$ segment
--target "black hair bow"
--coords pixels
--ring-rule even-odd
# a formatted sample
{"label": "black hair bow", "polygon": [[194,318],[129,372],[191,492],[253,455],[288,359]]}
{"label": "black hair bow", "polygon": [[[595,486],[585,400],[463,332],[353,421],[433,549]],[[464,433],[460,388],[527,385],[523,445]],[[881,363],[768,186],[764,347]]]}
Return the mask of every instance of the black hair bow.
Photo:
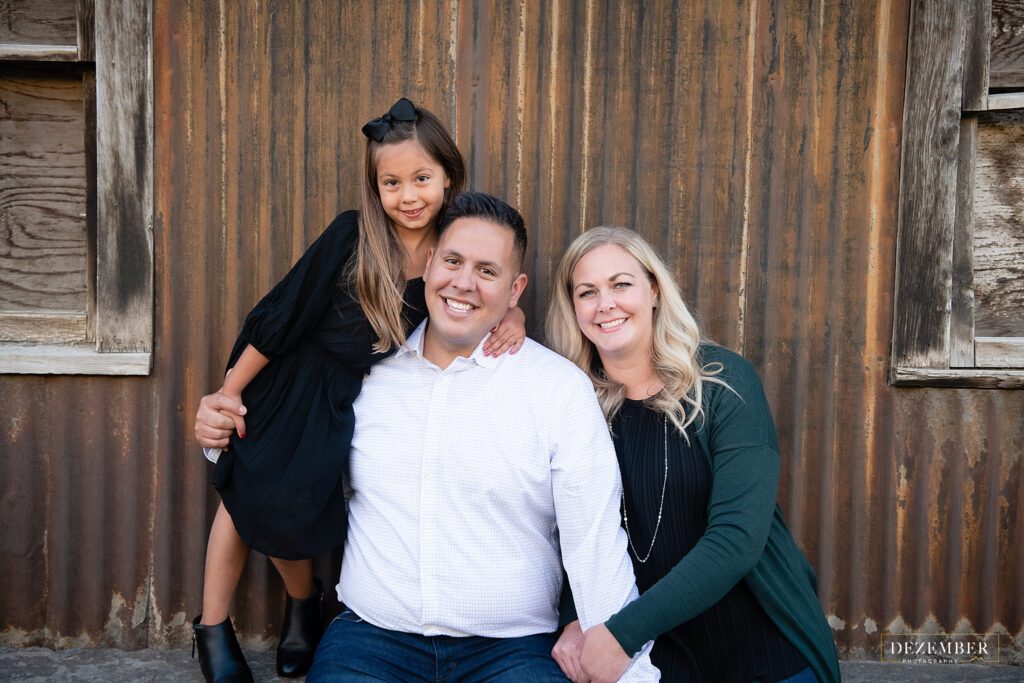
{"label": "black hair bow", "polygon": [[362,133],[377,142],[381,142],[387,133],[394,125],[396,121],[416,121],[415,107],[411,101],[403,97],[396,102],[382,117],[376,118],[365,124],[362,129]]}

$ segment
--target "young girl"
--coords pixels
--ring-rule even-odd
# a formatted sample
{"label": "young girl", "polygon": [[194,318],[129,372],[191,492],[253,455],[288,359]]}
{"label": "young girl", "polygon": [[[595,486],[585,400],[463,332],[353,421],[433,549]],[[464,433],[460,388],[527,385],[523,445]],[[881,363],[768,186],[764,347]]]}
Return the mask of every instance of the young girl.
{"label": "young girl", "polygon": [[[231,354],[223,388],[203,399],[196,420],[196,435],[202,446],[229,447],[217,458],[213,480],[222,500],[211,529],[207,553],[202,613],[194,622],[194,635],[205,680],[252,680],[227,615],[249,548],[268,554],[284,581],[288,595],[276,669],[283,676],[302,676],[308,670],[322,630],[323,594],[319,582],[313,579],[311,557],[342,544],[348,527],[342,486],[354,424],[352,404],[371,365],[404,344],[407,334],[426,317],[422,276],[428,251],[435,245],[437,220],[465,184],[465,164],[451,136],[435,116],[402,98],[385,115],[366,124],[365,172],[362,185],[362,214],[352,211],[339,215],[285,276],[250,312]],[[525,337],[525,315],[516,308],[496,327],[484,350],[492,354],[518,349]],[[229,440],[210,437],[206,429],[219,412],[232,417],[237,432]]]}

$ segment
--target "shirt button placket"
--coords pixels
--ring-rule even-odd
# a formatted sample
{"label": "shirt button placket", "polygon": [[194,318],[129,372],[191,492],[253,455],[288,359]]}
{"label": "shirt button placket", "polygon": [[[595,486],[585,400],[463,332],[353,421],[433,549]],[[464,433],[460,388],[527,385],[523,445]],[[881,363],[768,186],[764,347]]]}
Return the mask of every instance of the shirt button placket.
{"label": "shirt button placket", "polygon": [[441,565],[440,539],[443,535],[440,528],[441,521],[438,504],[443,494],[438,476],[444,439],[443,426],[451,376],[442,371],[435,376],[427,409],[427,416],[421,464],[420,526],[420,579],[424,629],[426,634],[436,633],[436,624],[440,621],[439,576]]}

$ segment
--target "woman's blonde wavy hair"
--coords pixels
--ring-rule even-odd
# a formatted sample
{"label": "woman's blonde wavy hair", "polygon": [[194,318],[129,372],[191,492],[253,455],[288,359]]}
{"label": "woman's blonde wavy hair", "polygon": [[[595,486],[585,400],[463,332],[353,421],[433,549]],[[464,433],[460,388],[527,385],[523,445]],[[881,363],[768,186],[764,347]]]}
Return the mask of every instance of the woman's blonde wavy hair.
{"label": "woman's blonde wavy hair", "polygon": [[585,255],[599,246],[616,245],[634,257],[642,267],[651,283],[658,288],[658,304],[653,313],[653,339],[651,352],[654,370],[665,388],[645,401],[650,407],[665,414],[685,437],[685,429],[699,417],[703,418],[702,398],[704,382],[726,383],[714,376],[721,371],[720,363],[701,367],[697,358],[701,336],[697,322],[684,302],[669,270],[650,245],[637,232],[621,227],[596,227],[580,235],[568,247],[559,264],[546,320],[546,336],[549,346],[581,368],[592,380],[605,417],[610,422],[623,403],[624,387],[608,378],[593,342],[584,336],[577,322],[572,296],[574,268]]}
{"label": "woman's blonde wavy hair", "polygon": [[444,170],[450,182],[444,194],[443,204],[435,223],[435,230],[454,197],[463,191],[466,183],[466,169],[464,160],[454,141],[441,121],[429,111],[415,106],[416,121],[395,121],[379,143],[368,137],[364,153],[364,172],[361,192],[360,237],[354,261],[349,262],[344,279],[347,286],[354,280],[360,305],[378,339],[373,348],[378,354],[404,346],[406,339],[402,310],[405,281],[402,270],[404,251],[382,206],[377,181],[377,151],[383,146],[415,139]]}

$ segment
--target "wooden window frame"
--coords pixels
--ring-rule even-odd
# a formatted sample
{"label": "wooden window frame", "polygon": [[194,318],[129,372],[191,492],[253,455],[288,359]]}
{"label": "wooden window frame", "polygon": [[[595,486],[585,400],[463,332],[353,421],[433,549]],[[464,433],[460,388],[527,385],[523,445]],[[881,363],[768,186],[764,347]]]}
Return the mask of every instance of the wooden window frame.
{"label": "wooden window frame", "polygon": [[916,0],[911,7],[905,91],[890,384],[898,386],[936,386],[990,388],[1024,388],[1024,361],[1024,337],[974,337],[973,256],[973,198],[978,112],[1024,108],[1024,93],[989,93],[989,71],[992,0]]}
{"label": "wooden window frame", "polygon": [[[77,0],[78,38],[75,46],[1,45],[0,59],[23,61],[95,61],[95,91],[85,95],[95,101],[95,197],[86,200],[95,202],[95,235],[91,235],[88,262],[87,329],[80,343],[47,343],[43,334],[39,343],[0,342],[0,373],[39,374],[149,375],[152,365],[154,281],[153,252],[153,153],[152,0]],[[42,327],[60,322],[43,320]]]}

